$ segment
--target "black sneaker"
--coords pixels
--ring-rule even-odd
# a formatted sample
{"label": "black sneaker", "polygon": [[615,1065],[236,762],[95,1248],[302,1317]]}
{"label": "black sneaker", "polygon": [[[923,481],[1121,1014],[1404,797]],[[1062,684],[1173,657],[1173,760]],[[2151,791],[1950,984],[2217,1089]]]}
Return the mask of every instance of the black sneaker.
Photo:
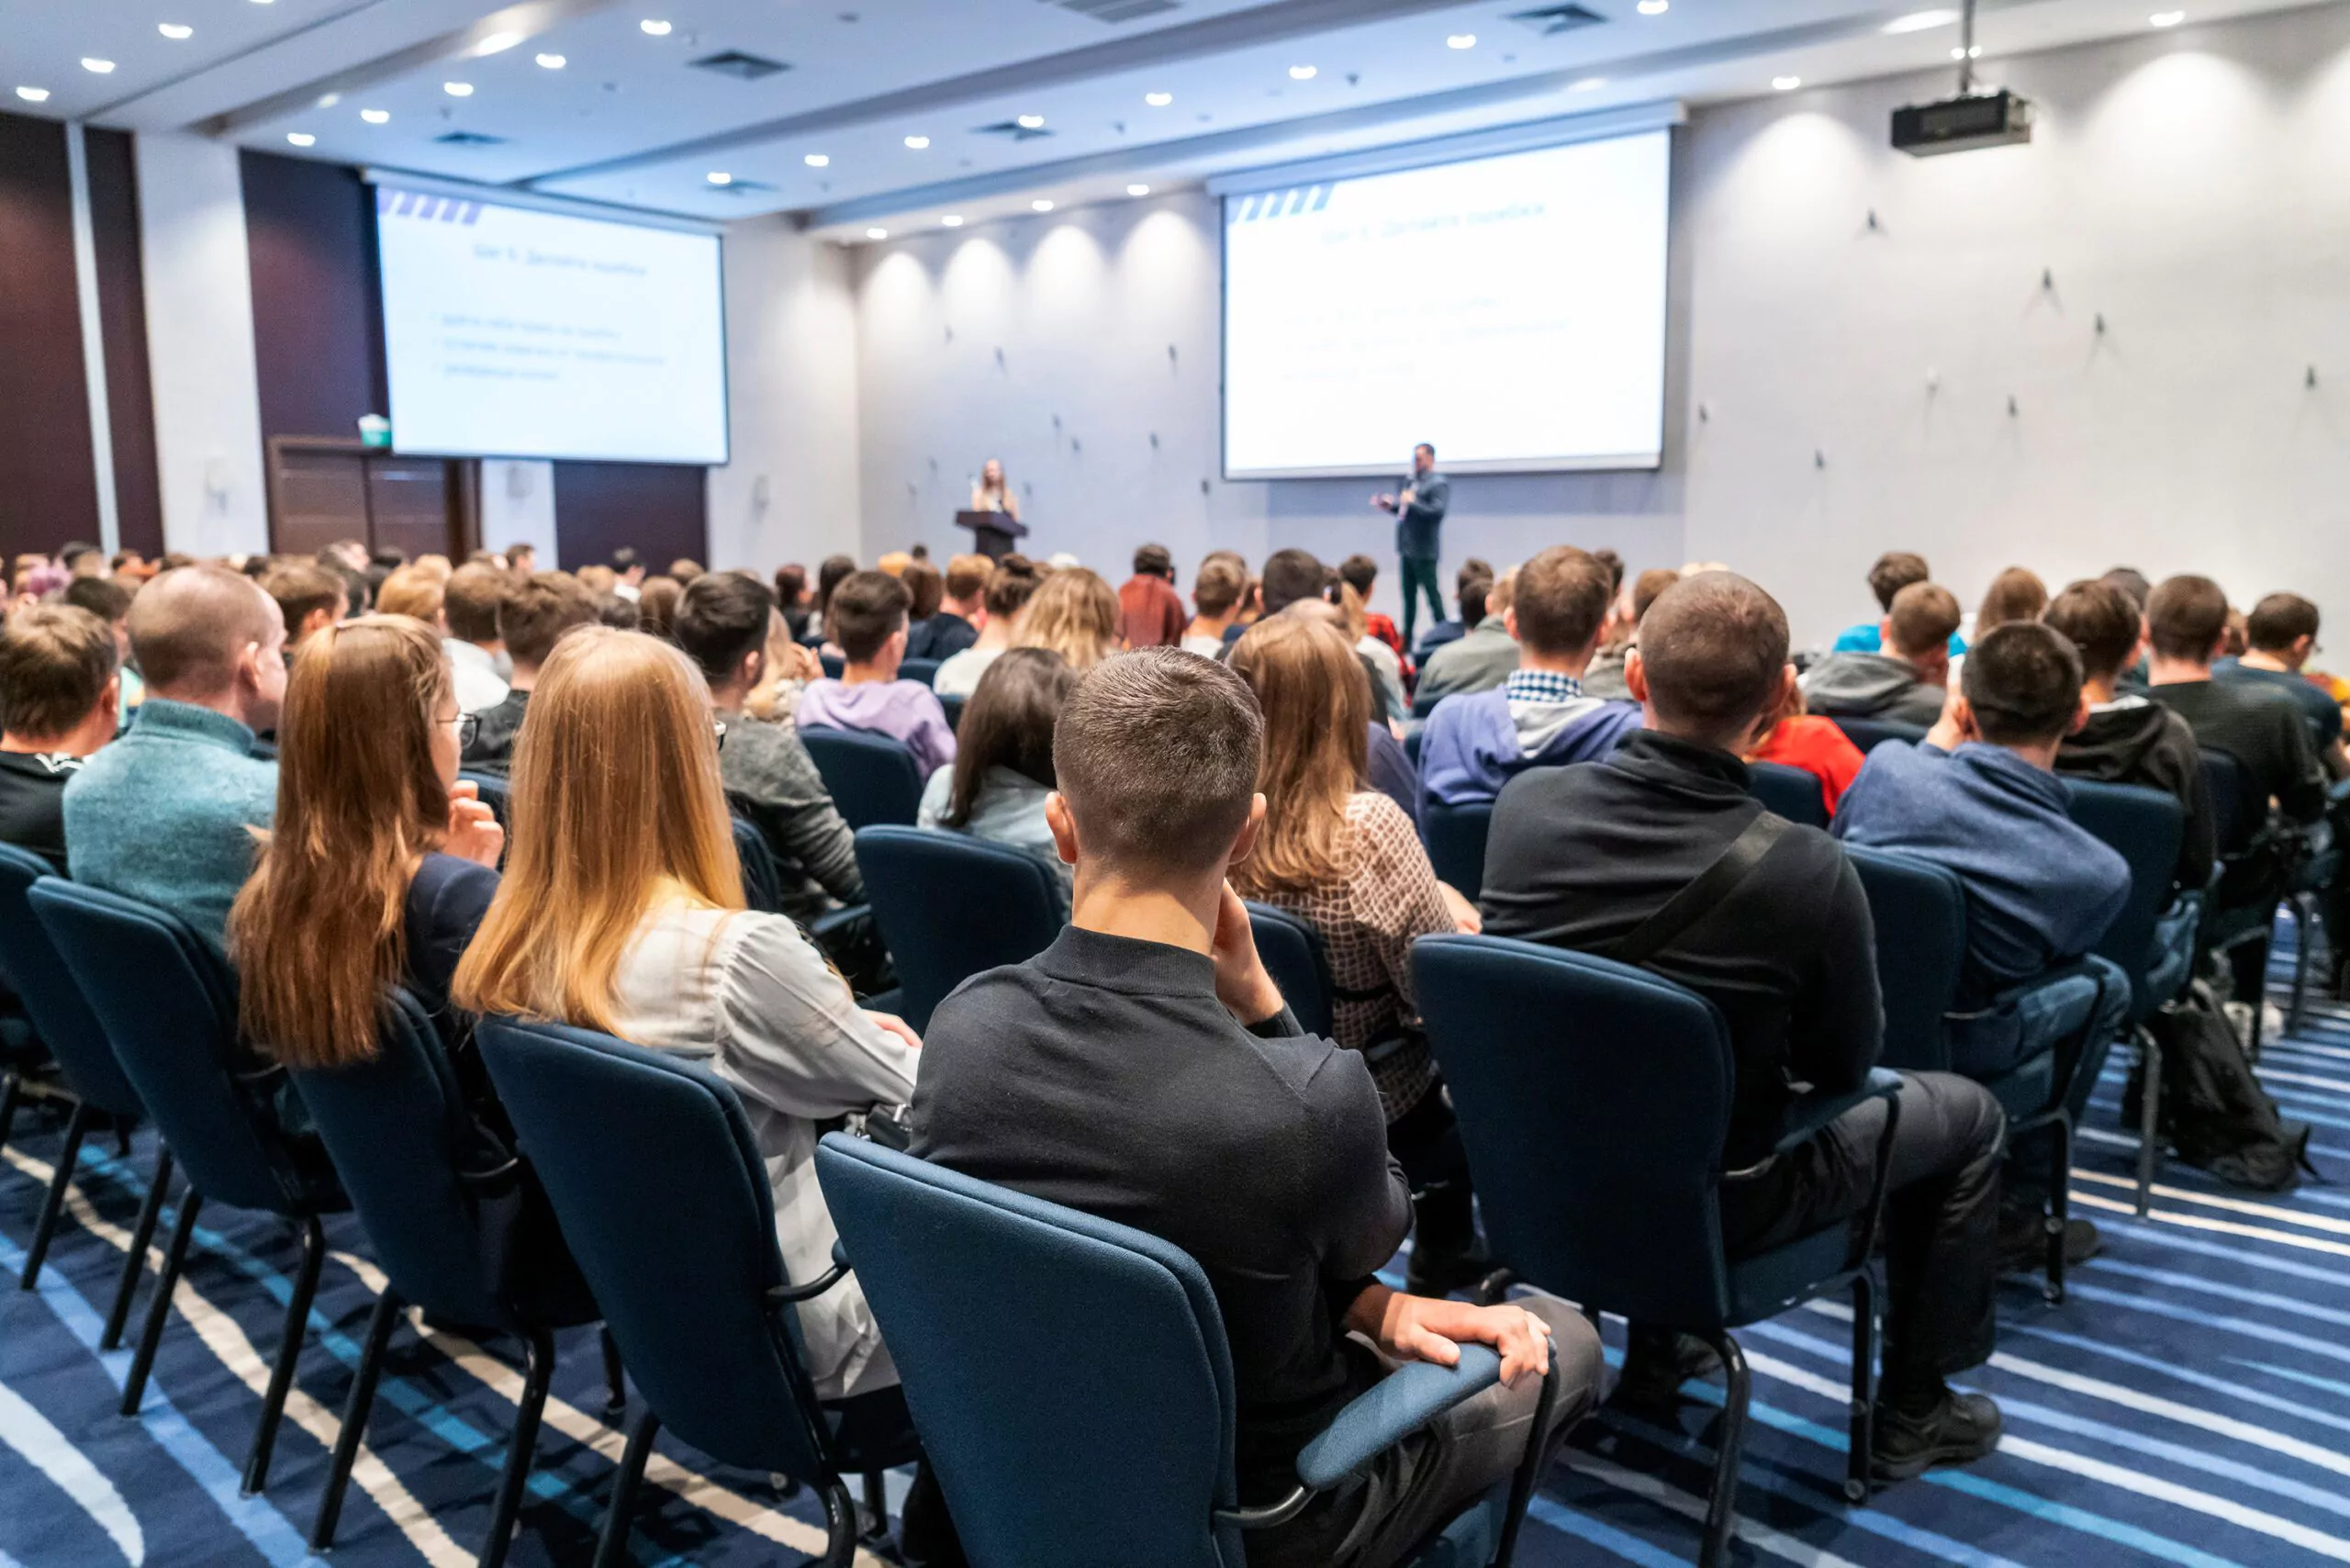
{"label": "black sneaker", "polygon": [[1946,1391],[1941,1402],[1927,1415],[1908,1417],[1881,1401],[1874,1413],[1871,1462],[1872,1477],[1883,1484],[1912,1480],[1933,1467],[1973,1462],[1995,1450],[2004,1425],[1998,1406],[1987,1395]]}
{"label": "black sneaker", "polygon": [[[2003,1274],[2033,1273],[2046,1269],[2047,1241],[2043,1215],[2026,1209],[2001,1213],[1998,1238],[1998,1271]],[[2085,1262],[2101,1251],[2101,1238],[2094,1225],[2085,1219],[2069,1218],[2065,1229],[2065,1260],[2068,1269]]]}
{"label": "black sneaker", "polygon": [[1624,1364],[1607,1403],[1634,1413],[1669,1417],[1681,1402],[1681,1386],[1688,1381],[1710,1376],[1721,1369],[1720,1355],[1702,1340],[1686,1334],[1658,1335],[1642,1330],[1632,1334]]}

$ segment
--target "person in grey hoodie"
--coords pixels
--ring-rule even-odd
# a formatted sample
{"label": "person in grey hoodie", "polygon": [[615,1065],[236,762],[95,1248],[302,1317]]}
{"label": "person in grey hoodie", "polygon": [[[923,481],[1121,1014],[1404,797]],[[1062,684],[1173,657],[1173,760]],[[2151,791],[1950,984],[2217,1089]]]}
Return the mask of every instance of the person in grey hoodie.
{"label": "person in grey hoodie", "polygon": [[1929,728],[1940,719],[1946,701],[1950,660],[1947,644],[1961,623],[1962,613],[1955,597],[1937,584],[1917,583],[1899,590],[1883,624],[1883,653],[1833,652],[1804,676],[1800,685],[1808,711],[1831,717],[1855,717]]}
{"label": "person in grey hoodie", "polygon": [[1045,817],[1045,803],[1057,786],[1052,747],[1058,718],[1079,678],[1059,654],[1048,649],[1021,648],[1003,653],[984,673],[962,716],[956,761],[933,772],[919,807],[917,823],[925,829],[962,833],[1035,855],[1053,869],[1065,899],[1070,886],[1071,869],[1060,860]]}

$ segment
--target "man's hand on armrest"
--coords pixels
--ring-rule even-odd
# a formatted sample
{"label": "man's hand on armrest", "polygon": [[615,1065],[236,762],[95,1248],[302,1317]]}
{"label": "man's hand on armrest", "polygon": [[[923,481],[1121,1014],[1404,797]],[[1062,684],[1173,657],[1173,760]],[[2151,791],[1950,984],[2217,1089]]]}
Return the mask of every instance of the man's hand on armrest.
{"label": "man's hand on armrest", "polygon": [[1460,1343],[1489,1345],[1500,1354],[1502,1382],[1514,1386],[1524,1375],[1546,1375],[1550,1363],[1550,1326],[1523,1308],[1506,1305],[1479,1306],[1457,1301],[1407,1295],[1375,1283],[1358,1295],[1347,1315],[1346,1327],[1371,1338],[1382,1351],[1399,1361],[1422,1361],[1447,1367],[1458,1364]]}

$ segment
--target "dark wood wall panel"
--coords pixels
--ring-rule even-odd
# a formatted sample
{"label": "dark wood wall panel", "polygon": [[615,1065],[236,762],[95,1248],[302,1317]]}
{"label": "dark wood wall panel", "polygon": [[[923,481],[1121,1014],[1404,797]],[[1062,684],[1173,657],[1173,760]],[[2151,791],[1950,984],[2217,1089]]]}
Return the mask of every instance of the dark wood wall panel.
{"label": "dark wood wall panel", "polygon": [[145,329],[142,256],[131,136],[126,132],[89,129],[84,139],[120,544],[152,557],[164,548],[151,379]]}
{"label": "dark wood wall panel", "polygon": [[558,462],[553,466],[559,564],[566,570],[606,561],[622,544],[634,546],[655,573],[679,555],[708,561],[705,470],[701,467],[637,464]]}
{"label": "dark wood wall panel", "polygon": [[54,549],[70,539],[97,540],[97,507],[73,241],[71,192],[63,127],[58,123],[0,113],[0,554]]}
{"label": "dark wood wall panel", "polygon": [[245,151],[240,156],[252,283],[263,436],[309,435],[354,438],[359,416],[387,411],[372,193],[351,167]]}

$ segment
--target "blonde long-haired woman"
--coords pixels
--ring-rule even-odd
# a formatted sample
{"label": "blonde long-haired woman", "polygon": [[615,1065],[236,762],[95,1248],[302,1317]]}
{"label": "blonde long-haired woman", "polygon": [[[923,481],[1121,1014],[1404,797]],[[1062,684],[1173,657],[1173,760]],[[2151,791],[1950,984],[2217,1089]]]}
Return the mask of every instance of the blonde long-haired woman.
{"label": "blonde long-haired woman", "polygon": [[1024,623],[1014,646],[1046,648],[1057,653],[1080,676],[1121,649],[1121,619],[1117,595],[1100,576],[1081,566],[1056,570],[1045,578],[1028,602]]}
{"label": "blonde long-haired woman", "polygon": [[973,484],[969,510],[999,512],[1017,521],[1020,514],[1019,502],[1008,484],[1001,460],[990,458],[984,462],[980,476]]}
{"label": "blonde long-haired woman", "polygon": [[[790,1279],[811,1280],[827,1269],[835,1234],[811,1165],[821,1120],[911,1101],[919,1040],[901,1020],[858,1009],[845,984],[789,918],[745,910],[706,686],[692,664],[673,645],[643,634],[588,627],[564,637],[542,669],[511,774],[514,834],[505,880],[456,976],[456,1001],[472,1011],[559,1021],[703,1060],[741,1094],[771,1179],[781,1252]],[[854,1276],[799,1307],[809,1371],[820,1398],[837,1400],[894,1388],[898,1376]]]}
{"label": "blonde long-haired woman", "polygon": [[1343,631],[1315,619],[1281,614],[1254,625],[1234,646],[1229,666],[1254,690],[1264,716],[1264,752],[1259,784],[1268,810],[1255,849],[1231,875],[1241,895],[1288,910],[1314,926],[1322,936],[1333,984],[1333,1039],[1366,1055],[1387,1116],[1390,1150],[1403,1165],[1416,1193],[1416,1241],[1410,1267],[1412,1290],[1445,1294],[1478,1271],[1465,1155],[1416,1012],[1410,969],[1411,944],[1421,935],[1480,929],[1473,907],[1438,879],[1409,817],[1393,801],[1365,784],[1367,738],[1374,710],[1369,677]]}

